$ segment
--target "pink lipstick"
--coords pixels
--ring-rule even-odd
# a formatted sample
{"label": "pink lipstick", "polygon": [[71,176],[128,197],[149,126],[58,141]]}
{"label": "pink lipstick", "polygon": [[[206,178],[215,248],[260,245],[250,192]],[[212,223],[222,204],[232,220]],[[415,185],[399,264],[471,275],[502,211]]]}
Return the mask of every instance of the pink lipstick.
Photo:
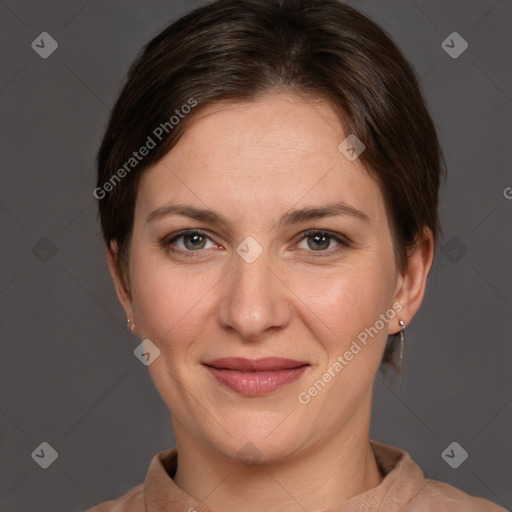
{"label": "pink lipstick", "polygon": [[298,379],[310,365],[307,363],[289,359],[270,357],[254,360],[237,357],[230,357],[212,360],[203,363],[218,382],[234,391],[244,395],[255,396],[264,395],[283,387]]}

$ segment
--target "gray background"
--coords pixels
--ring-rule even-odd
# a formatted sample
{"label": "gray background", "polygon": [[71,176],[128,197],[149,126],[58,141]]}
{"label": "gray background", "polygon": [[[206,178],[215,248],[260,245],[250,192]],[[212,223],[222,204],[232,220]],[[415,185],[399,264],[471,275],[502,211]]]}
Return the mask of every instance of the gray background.
{"label": "gray background", "polygon": [[[0,509],[7,511],[81,511],[109,498],[115,498],[142,482],[153,454],[174,446],[170,415],[156,391],[145,368],[132,354],[139,340],[129,335],[108,275],[92,191],[94,187],[94,158],[108,117],[128,67],[141,46],[175,18],[202,2],[197,1],[9,1],[0,1],[0,88],[1,124],[0,223],[1,229],[0,272]],[[394,37],[418,71],[444,148],[450,175],[441,193],[441,214],[444,231],[424,304],[406,332],[405,381],[376,379],[372,437],[408,450],[429,477],[449,483],[512,508],[512,402],[511,341],[512,328],[511,223],[512,202],[503,193],[511,184],[512,73],[510,67],[512,4],[510,0],[435,1],[417,0],[376,0],[350,3],[377,20]],[[469,457],[456,471],[447,465],[440,453],[454,440],[468,451]],[[50,32],[60,46],[48,59],[42,59],[30,46],[42,31]],[[457,60],[450,57],[440,45],[453,30],[459,32],[470,46]],[[30,455],[44,441],[50,443],[60,455],[47,470],[40,468]]]}

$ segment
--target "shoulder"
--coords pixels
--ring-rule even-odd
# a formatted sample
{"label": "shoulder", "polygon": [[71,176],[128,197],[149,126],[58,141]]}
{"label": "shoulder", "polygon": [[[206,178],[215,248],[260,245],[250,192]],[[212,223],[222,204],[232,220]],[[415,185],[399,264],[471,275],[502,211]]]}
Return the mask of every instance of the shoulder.
{"label": "shoulder", "polygon": [[408,505],[404,508],[404,512],[420,511],[423,512],[449,512],[453,511],[462,512],[507,512],[505,509],[486,499],[471,495],[447,483],[439,481],[425,479],[425,484],[411,500]]}
{"label": "shoulder", "polygon": [[148,502],[148,507],[152,510],[160,510],[161,503],[167,503],[181,493],[171,478],[177,467],[177,452],[176,448],[172,448],[154,455],[149,466],[144,482],[134,487],[127,492],[116,499],[109,500],[92,507],[84,512],[143,512],[147,510],[146,501]]}
{"label": "shoulder", "polygon": [[144,497],[144,484],[140,484],[133,488],[118,498],[101,503],[84,512],[96,512],[100,510],[103,512],[140,512],[145,510]]}
{"label": "shoulder", "polygon": [[380,486],[382,499],[380,510],[407,512],[507,512],[507,510],[488,500],[471,495],[452,485],[441,481],[425,478],[423,472],[406,451],[380,442],[372,441],[371,444],[381,471],[386,476]]}

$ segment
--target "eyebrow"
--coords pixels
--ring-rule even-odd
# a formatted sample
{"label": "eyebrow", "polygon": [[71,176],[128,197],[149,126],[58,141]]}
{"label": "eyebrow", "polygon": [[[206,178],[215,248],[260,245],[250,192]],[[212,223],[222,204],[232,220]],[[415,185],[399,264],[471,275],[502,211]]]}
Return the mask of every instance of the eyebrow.
{"label": "eyebrow", "polygon": [[[280,226],[287,226],[311,220],[328,217],[344,215],[352,217],[365,222],[369,222],[369,217],[364,212],[353,207],[343,202],[338,202],[325,205],[291,210],[283,214],[278,224]],[[171,215],[180,215],[209,223],[222,225],[229,228],[230,224],[228,220],[221,214],[210,209],[199,208],[187,205],[165,205],[156,209],[149,214],[146,219],[146,223]]]}

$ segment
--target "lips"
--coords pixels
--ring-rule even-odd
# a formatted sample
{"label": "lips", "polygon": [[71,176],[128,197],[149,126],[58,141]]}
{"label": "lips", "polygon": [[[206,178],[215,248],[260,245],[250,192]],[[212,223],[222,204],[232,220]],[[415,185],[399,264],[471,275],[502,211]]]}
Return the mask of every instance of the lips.
{"label": "lips", "polygon": [[291,383],[299,378],[310,365],[304,362],[290,359],[271,357],[254,360],[235,357],[216,359],[203,363],[216,380],[222,385],[240,394],[256,396],[270,393]]}
{"label": "lips", "polygon": [[270,357],[254,360],[235,357],[231,357],[229,358],[222,358],[206,362],[205,365],[220,369],[244,371],[272,371],[296,368],[309,364],[302,362],[289,359]]}

